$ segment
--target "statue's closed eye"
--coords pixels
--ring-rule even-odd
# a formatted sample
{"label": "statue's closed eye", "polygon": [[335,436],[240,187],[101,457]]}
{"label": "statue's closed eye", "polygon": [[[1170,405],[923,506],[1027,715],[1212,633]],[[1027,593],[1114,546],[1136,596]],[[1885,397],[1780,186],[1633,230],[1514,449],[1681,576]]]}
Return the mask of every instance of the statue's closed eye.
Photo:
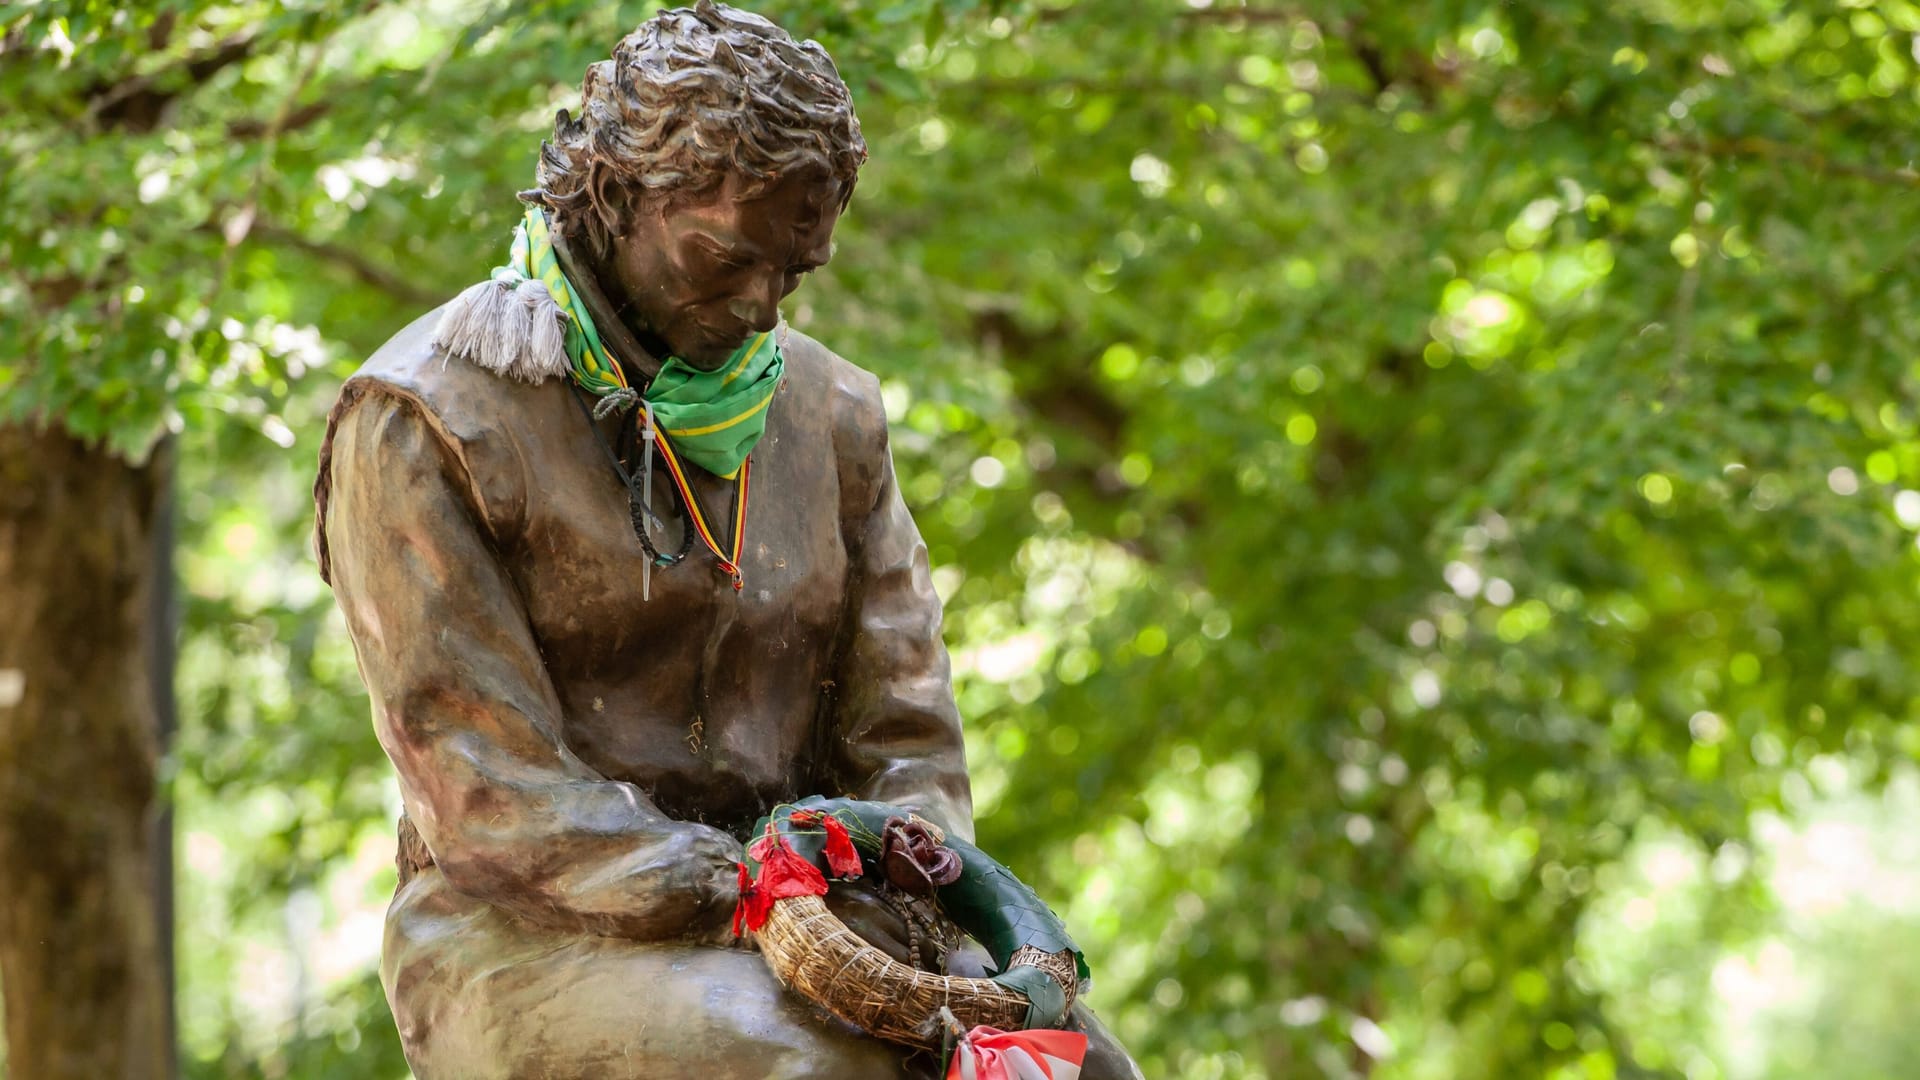
{"label": "statue's closed eye", "polygon": [[711,238],[705,236],[698,238],[697,246],[718,266],[730,270],[744,270],[754,263],[750,257]]}

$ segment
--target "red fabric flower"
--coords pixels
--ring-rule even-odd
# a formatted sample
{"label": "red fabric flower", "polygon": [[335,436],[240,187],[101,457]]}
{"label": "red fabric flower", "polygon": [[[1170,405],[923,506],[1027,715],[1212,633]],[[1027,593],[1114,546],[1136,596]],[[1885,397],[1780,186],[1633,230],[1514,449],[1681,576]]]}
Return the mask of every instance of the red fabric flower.
{"label": "red fabric flower", "polygon": [[[749,853],[761,863],[757,879],[743,889],[741,906],[736,910],[736,922],[743,921],[748,928],[757,931],[763,927],[775,901],[794,896],[821,896],[828,891],[826,879],[813,863],[797,854],[786,839],[776,833],[773,825],[769,823],[766,834],[754,840]],[[743,863],[740,873],[744,882],[747,872]]]}
{"label": "red fabric flower", "polygon": [[826,894],[828,887],[823,874],[812,862],[799,856],[784,837],[778,837],[763,861],[757,883],[759,888],[768,892],[775,900],[795,896],[817,896]]}
{"label": "red fabric flower", "polygon": [[837,818],[829,815],[823,817],[821,822],[826,832],[825,856],[832,876],[841,879],[859,878],[863,871],[860,855],[854,846],[846,826]]}
{"label": "red fabric flower", "polygon": [[772,905],[772,899],[766,892],[755,885],[745,864],[741,862],[738,866],[738,887],[739,897],[733,919],[733,935],[738,937],[743,935],[743,926],[756,930],[764,926]]}
{"label": "red fabric flower", "polygon": [[828,875],[836,879],[857,879],[864,873],[859,854],[844,823],[832,815],[813,809],[800,809],[788,816],[789,823],[802,828],[819,827],[823,829],[826,839],[824,852],[828,866]]}

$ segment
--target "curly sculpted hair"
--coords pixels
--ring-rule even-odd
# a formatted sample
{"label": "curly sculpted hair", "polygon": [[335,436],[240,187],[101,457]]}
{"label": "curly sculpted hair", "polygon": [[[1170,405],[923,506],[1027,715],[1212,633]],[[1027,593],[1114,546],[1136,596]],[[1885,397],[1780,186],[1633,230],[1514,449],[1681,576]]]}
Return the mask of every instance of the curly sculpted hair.
{"label": "curly sculpted hair", "polygon": [[729,174],[741,177],[740,198],[754,197],[779,180],[801,173],[841,181],[843,205],[868,154],[847,88],[826,51],[816,41],[795,42],[788,33],[762,17],[707,0],[693,7],[666,10],[645,22],[618,44],[611,59],[593,64],[584,76],[580,118],[560,110],[551,140],[543,143],[534,189],[520,193],[521,200],[544,206],[563,229],[579,224],[599,243],[609,191],[647,203],[696,197],[722,184]]}

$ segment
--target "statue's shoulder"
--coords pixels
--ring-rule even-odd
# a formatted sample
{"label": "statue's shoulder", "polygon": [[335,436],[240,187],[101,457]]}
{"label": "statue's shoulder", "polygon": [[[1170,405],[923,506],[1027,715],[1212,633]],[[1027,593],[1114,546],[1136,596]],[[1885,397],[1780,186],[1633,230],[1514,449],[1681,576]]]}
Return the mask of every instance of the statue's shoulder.
{"label": "statue's shoulder", "polygon": [[354,379],[372,379],[408,386],[416,384],[429,359],[443,352],[433,345],[434,331],[448,305],[443,304],[421,315],[396,333],[374,351],[354,374]]}
{"label": "statue's shoulder", "polygon": [[832,417],[836,447],[843,453],[870,454],[884,451],[887,433],[880,379],[801,331],[790,330],[783,347],[790,379],[798,392],[806,396],[809,409],[823,409]]}
{"label": "statue's shoulder", "polygon": [[805,334],[792,331],[784,347],[789,384],[797,398],[791,403],[806,415],[827,418],[828,434],[841,484],[843,518],[851,524],[873,508],[891,473],[889,436],[880,380],[876,375],[847,360]]}
{"label": "statue's shoulder", "polygon": [[[437,341],[447,304],[413,321],[373,352],[343,384],[322,439],[315,485],[316,551],[324,578],[330,571],[325,528],[334,470],[336,437],[363,402],[399,403],[394,415],[425,426],[466,475],[463,485],[484,518],[499,532],[511,527],[524,504],[525,442],[542,428],[570,420],[564,410],[571,405],[559,381],[549,379],[536,383],[503,376],[461,356],[454,356]],[[386,469],[391,448],[365,446],[348,462],[353,468]],[[385,411],[364,414],[370,423],[382,424]],[[434,443],[413,443],[413,453]]]}
{"label": "statue's shoulder", "polygon": [[518,414],[538,408],[549,395],[538,391],[551,388],[503,376],[466,358],[449,354],[438,331],[451,304],[438,307],[413,321],[376,349],[343,385],[340,405],[344,408],[369,394],[381,393],[403,398],[415,404],[449,438],[464,442],[480,438],[505,426],[512,427]]}

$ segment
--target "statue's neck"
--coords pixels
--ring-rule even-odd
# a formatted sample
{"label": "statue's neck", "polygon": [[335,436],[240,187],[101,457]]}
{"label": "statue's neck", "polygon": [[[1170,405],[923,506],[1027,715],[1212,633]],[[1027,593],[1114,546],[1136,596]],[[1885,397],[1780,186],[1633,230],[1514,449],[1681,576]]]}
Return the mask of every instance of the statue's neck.
{"label": "statue's neck", "polygon": [[667,353],[664,344],[643,328],[628,322],[601,284],[606,278],[588,252],[574,250],[561,230],[555,230],[551,235],[557,259],[575,293],[576,299],[585,307],[606,347],[627,372],[630,382],[643,386],[657,374]]}

